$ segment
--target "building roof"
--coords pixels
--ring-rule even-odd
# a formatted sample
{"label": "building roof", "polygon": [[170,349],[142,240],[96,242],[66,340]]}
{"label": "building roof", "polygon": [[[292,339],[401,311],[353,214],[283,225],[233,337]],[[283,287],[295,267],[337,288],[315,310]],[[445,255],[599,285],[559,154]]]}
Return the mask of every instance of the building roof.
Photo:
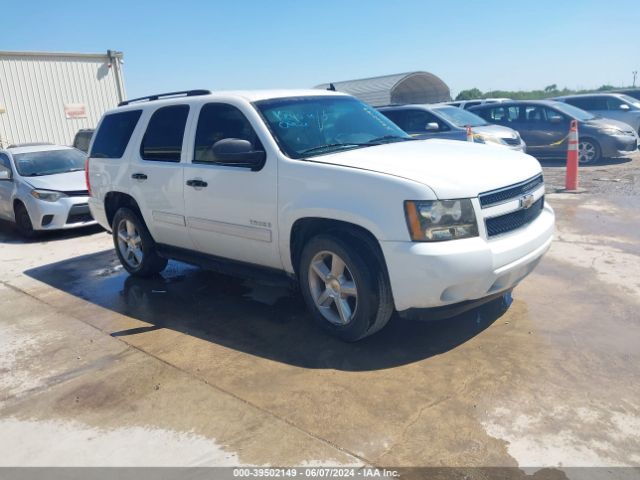
{"label": "building roof", "polygon": [[[405,104],[409,103],[418,104],[443,102],[451,100],[449,87],[438,77],[428,72],[420,71],[403,73],[355,80],[332,82],[336,90],[350,94],[373,106],[379,106],[395,104]],[[314,87],[318,89],[328,89],[331,84],[327,83]]]}

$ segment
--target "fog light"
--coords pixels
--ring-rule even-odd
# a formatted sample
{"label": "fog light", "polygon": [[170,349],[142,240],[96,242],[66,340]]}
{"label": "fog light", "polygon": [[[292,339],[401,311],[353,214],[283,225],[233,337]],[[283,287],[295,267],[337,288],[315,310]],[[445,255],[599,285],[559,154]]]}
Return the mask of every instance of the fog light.
{"label": "fog light", "polygon": [[54,217],[54,215],[44,215],[42,219],[41,225],[43,226],[43,227],[48,225],[51,224],[52,221]]}

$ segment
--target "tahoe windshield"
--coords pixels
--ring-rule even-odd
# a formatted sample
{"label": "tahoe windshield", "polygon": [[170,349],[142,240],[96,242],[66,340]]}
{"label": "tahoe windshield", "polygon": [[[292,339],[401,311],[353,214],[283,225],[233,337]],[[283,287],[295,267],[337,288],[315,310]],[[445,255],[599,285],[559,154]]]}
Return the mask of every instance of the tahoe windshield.
{"label": "tahoe windshield", "polygon": [[470,127],[484,126],[489,124],[484,119],[466,110],[460,108],[449,106],[444,107],[439,107],[434,109],[438,114],[456,126],[461,127],[472,126]]}
{"label": "tahoe windshield", "polygon": [[16,168],[19,174],[24,177],[49,175],[84,170],[84,164],[87,156],[82,152],[76,149],[61,149],[59,150],[52,150],[32,152],[20,153],[13,154]]}
{"label": "tahoe windshield", "polygon": [[284,153],[292,158],[302,158],[329,153],[341,150],[366,147],[400,141],[413,140],[410,136],[377,111],[355,98],[344,96],[319,96],[309,97],[286,98],[260,101],[255,104]]}
{"label": "tahoe windshield", "polygon": [[556,109],[570,116],[571,117],[580,121],[586,121],[591,120],[597,118],[596,116],[586,111],[572,105],[566,103],[560,102],[555,102],[553,106]]}

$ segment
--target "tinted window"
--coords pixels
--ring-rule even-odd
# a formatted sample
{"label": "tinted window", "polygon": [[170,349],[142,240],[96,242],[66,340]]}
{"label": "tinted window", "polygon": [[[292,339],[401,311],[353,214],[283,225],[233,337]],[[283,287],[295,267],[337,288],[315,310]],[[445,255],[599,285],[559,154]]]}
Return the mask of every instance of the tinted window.
{"label": "tinted window", "polygon": [[26,177],[43,176],[84,170],[86,155],[82,152],[74,148],[66,148],[58,150],[46,150],[33,152],[17,153],[13,155],[16,169],[20,175]]}
{"label": "tinted window", "polygon": [[73,145],[76,148],[85,152],[88,151],[92,135],[93,135],[93,131],[81,131],[76,134]]}
{"label": "tinted window", "polygon": [[431,113],[423,110],[401,110],[403,111],[387,112],[382,112],[390,119],[406,132],[417,133],[425,133],[427,124],[434,123],[438,125],[437,130],[430,130],[433,131],[441,131],[449,129],[447,125],[440,119]]}
{"label": "tinted window", "polygon": [[140,153],[143,160],[156,161],[180,162],[184,133],[189,109],[189,105],[174,105],[160,108],[154,112],[150,119],[140,147]]}
{"label": "tinted window", "polygon": [[478,110],[472,112],[477,114],[486,120],[491,123],[508,123],[518,121],[519,117],[519,106],[511,106],[507,107],[503,106],[498,107],[495,107]]}
{"label": "tinted window", "polygon": [[254,150],[264,150],[254,130],[249,122],[239,109],[229,104],[211,103],[203,106],[201,110],[198,122],[195,141],[194,163],[225,163],[216,158],[212,148],[215,143],[223,139],[232,138],[247,140],[252,144]]}
{"label": "tinted window", "polygon": [[12,171],[10,166],[10,162],[9,157],[3,154],[0,154],[0,171],[8,171],[11,177],[11,175]]}
{"label": "tinted window", "polygon": [[110,114],[104,117],[93,145],[90,156],[97,158],[121,158],[126,148],[135,127],[141,114],[141,110],[134,110],[118,113]]}
{"label": "tinted window", "polygon": [[586,110],[607,110],[606,97],[577,97],[573,98],[566,99],[566,103],[573,105],[581,109]]}

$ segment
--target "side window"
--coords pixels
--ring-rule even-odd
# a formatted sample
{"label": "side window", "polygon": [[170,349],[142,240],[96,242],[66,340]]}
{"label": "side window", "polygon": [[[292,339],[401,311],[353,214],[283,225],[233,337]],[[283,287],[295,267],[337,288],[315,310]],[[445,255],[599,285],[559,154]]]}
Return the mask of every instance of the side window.
{"label": "side window", "polygon": [[189,109],[189,105],[174,105],[172,106],[162,107],[155,111],[150,119],[145,133],[140,146],[140,155],[144,160],[151,161],[180,162],[184,133]]}
{"label": "side window", "polygon": [[12,176],[12,171],[10,163],[10,161],[7,155],[3,154],[0,153],[0,172],[8,172],[8,175],[10,179]]}
{"label": "side window", "polygon": [[577,97],[565,100],[570,104],[587,111],[600,110],[606,110],[607,108],[606,97]]}
{"label": "side window", "polygon": [[103,119],[97,134],[91,151],[90,156],[96,158],[121,158],[127,146],[133,131],[142,113],[141,109],[123,112],[106,115]]}
{"label": "side window", "polygon": [[616,97],[608,97],[606,98],[607,110],[620,110],[620,106],[625,103],[620,99]]}
{"label": "side window", "polygon": [[[434,132],[448,130],[448,126],[434,115],[429,112],[422,110],[406,110],[401,112],[401,116],[396,123],[405,131],[411,133],[424,133],[430,131]],[[426,128],[430,124],[436,124],[438,128]]]}
{"label": "side window", "polygon": [[525,121],[528,123],[547,123],[548,119],[547,115],[549,111],[548,109],[541,105],[528,105],[524,107],[525,117]]}
{"label": "side window", "polygon": [[465,103],[463,108],[465,109],[469,109],[471,107],[479,105],[483,102],[480,101],[473,101]]}
{"label": "side window", "polygon": [[263,150],[263,147],[250,123],[241,111],[232,105],[220,103],[209,103],[202,107],[198,121],[195,139],[195,146],[193,163],[216,163],[227,164],[223,160],[217,159],[213,151],[213,145],[223,139],[232,138],[246,140],[252,144],[254,151]]}
{"label": "side window", "polygon": [[404,130],[404,126],[406,122],[405,117],[406,111],[384,111],[380,113],[382,113],[399,127]]}

